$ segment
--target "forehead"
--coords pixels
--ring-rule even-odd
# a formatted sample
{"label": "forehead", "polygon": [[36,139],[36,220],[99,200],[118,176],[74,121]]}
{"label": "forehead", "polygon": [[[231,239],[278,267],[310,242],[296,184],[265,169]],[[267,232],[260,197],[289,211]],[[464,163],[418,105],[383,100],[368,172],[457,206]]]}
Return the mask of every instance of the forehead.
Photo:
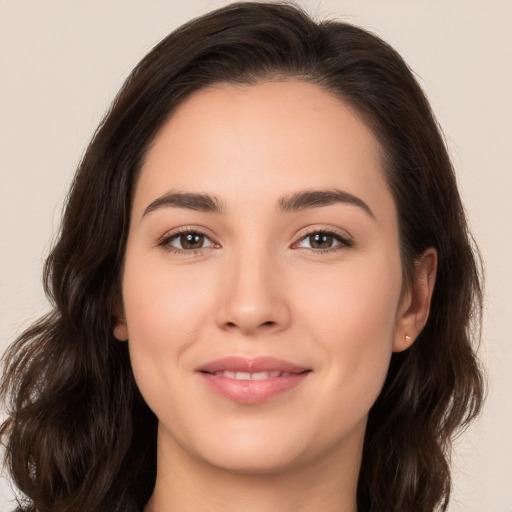
{"label": "forehead", "polygon": [[[341,188],[379,206],[383,201],[393,208],[393,202],[385,181],[382,168],[380,146],[371,131],[352,108],[319,86],[308,82],[291,81],[287,82],[265,82],[254,85],[218,84],[198,91],[182,102],[157,135],[148,153],[140,175],[135,197],[137,204],[143,195],[145,203],[168,189],[191,190],[215,194],[228,201],[249,203],[256,196],[260,202],[275,202],[277,197],[295,190]],[[143,203],[133,205],[137,209],[145,208]]]}

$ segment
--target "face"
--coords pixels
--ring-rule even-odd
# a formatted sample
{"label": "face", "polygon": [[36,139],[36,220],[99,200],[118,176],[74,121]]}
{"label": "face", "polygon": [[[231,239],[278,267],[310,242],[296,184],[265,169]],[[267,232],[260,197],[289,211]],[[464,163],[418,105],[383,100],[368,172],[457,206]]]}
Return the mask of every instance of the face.
{"label": "face", "polygon": [[299,82],[275,82],[238,86],[221,84],[195,93],[180,106],[156,137],[141,171],[135,191],[122,280],[124,319],[114,328],[117,339],[128,340],[134,375],[145,399],[160,421],[159,444],[167,449],[231,471],[252,472],[279,471],[335,454],[339,456],[360,453],[368,412],[382,388],[392,351],[399,349],[406,333],[411,300],[401,300],[402,279],[396,206],[385,182],[377,140],[353,110],[316,85]]}

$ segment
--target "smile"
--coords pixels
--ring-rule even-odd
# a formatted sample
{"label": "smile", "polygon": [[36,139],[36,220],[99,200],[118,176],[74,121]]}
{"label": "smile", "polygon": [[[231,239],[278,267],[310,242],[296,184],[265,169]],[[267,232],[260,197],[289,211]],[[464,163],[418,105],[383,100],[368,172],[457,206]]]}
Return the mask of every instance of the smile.
{"label": "smile", "polygon": [[310,369],[298,366],[286,361],[269,357],[261,357],[254,359],[248,359],[240,357],[229,357],[213,361],[197,369],[209,389],[229,400],[243,404],[259,404],[296,387],[304,381],[311,372]]}

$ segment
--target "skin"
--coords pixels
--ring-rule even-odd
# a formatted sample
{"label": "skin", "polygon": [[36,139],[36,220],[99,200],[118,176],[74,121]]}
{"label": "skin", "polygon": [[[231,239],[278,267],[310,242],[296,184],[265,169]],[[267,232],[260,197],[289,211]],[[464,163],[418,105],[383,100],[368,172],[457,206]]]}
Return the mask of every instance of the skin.
{"label": "skin", "polygon": [[[136,186],[122,280],[122,317],[113,331],[117,339],[128,340],[134,374],[144,398],[159,419],[157,484],[146,511],[234,511],[283,512],[290,511],[355,512],[356,488],[368,412],[382,388],[392,352],[408,349],[426,322],[435,277],[436,255],[432,248],[419,260],[409,289],[403,289],[396,207],[384,179],[379,145],[369,129],[352,109],[316,85],[292,81],[240,86],[221,84],[197,92],[182,103],[159,133],[148,154]],[[259,404],[241,404],[213,392],[196,369],[209,361],[232,355],[248,357],[273,356],[312,370],[298,386]],[[340,202],[293,211],[280,211],[279,201],[299,191],[341,190],[363,201],[370,211],[352,202]],[[223,204],[222,214],[153,202],[172,191],[208,194]],[[204,234],[203,247],[195,251],[184,248],[175,232],[185,228]],[[312,232],[334,232],[322,251],[310,236]]]}

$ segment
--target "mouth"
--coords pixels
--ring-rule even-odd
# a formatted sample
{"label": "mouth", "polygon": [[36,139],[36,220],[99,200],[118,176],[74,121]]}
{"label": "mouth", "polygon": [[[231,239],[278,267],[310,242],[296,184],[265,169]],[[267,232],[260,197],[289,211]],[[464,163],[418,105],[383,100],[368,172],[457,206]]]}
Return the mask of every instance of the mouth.
{"label": "mouth", "polygon": [[313,370],[299,366],[284,360],[268,357],[260,357],[252,359],[240,357],[227,357],[210,362],[198,368],[197,372],[203,379],[209,389],[229,400],[243,404],[259,404],[267,401],[278,395],[292,390],[301,384]]}

